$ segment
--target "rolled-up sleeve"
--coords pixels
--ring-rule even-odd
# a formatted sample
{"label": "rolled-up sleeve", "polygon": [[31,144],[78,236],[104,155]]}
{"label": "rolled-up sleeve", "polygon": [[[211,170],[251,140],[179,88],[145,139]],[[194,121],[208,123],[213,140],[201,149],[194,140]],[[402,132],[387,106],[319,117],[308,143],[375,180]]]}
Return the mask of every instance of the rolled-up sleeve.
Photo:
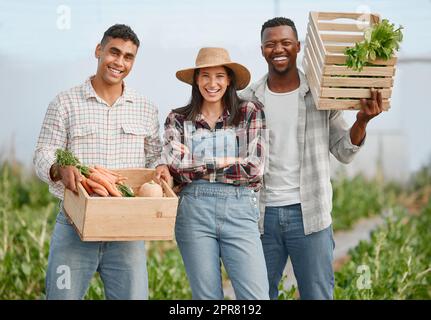
{"label": "rolled-up sleeve", "polygon": [[55,162],[56,158],[55,153],[58,148],[65,149],[67,144],[67,132],[65,126],[65,122],[60,100],[57,96],[49,105],[41,129],[33,158],[33,162],[37,176],[43,181],[54,187],[62,182],[53,182],[50,176],[50,168]]}
{"label": "rolled-up sleeve", "polygon": [[330,151],[334,156],[337,160],[345,164],[350,163],[353,159],[355,155],[361,148],[365,144],[366,136],[363,140],[359,146],[353,144],[351,140],[350,133],[351,128],[350,128],[345,120],[344,120],[342,111],[336,110],[338,111],[331,111],[329,120],[330,126]]}

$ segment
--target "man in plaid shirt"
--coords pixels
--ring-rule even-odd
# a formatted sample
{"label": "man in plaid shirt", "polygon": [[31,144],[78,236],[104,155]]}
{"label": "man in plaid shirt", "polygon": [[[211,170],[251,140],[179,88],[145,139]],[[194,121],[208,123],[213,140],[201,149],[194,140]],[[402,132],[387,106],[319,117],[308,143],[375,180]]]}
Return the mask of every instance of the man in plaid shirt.
{"label": "man in plaid shirt", "polygon": [[[65,187],[77,193],[77,183],[82,179],[78,171],[74,166],[61,167],[55,164],[55,151],[60,148],[69,150],[86,165],[100,165],[111,168],[156,167],[157,178],[169,179],[169,171],[165,165],[159,165],[162,145],[159,136],[158,112],[156,107],[144,97],[125,86],[123,80],[132,69],[139,46],[139,39],[130,27],[123,25],[114,25],[105,32],[100,44],[96,46],[95,55],[98,60],[97,73],[81,85],[59,94],[49,105],[42,127],[34,155],[34,163],[37,175],[49,185],[50,192],[62,201]],[[145,246],[143,241],[120,242],[83,242],[65,216],[61,205],[51,241],[46,280],[46,299],[83,299],[94,272],[99,271],[105,287],[105,294],[108,299],[148,299],[148,287]]]}
{"label": "man in plaid shirt", "polygon": [[333,299],[334,276],[332,265],[334,244],[331,224],[332,194],[329,163],[330,153],[343,163],[349,163],[364,143],[367,123],[382,112],[382,97],[380,92],[372,91],[372,99],[361,101],[362,108],[357,114],[357,121],[349,128],[340,111],[320,111],[316,109],[306,78],[296,65],[296,57],[300,50],[300,45],[295,25],[290,19],[279,17],[265,22],[261,30],[261,51],[268,65],[268,73],[261,80],[247,88],[242,95],[244,99],[260,101],[263,105],[269,132],[269,156],[264,176],[264,186],[261,190],[260,199],[261,213],[264,217],[262,241],[267,267],[271,299],[278,299],[278,288],[288,257],[291,259],[298,286],[301,299]]}

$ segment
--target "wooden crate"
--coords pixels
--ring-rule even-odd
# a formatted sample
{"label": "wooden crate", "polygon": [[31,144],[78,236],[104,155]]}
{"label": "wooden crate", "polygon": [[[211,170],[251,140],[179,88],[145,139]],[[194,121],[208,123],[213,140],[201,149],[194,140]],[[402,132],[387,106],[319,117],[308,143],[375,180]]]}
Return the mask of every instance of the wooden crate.
{"label": "wooden crate", "polygon": [[[82,241],[122,241],[145,240],[172,240],[174,235],[174,228],[178,202],[178,198],[166,182],[162,181],[162,187],[165,193],[164,197],[90,197],[82,185],[78,184],[78,196],[66,188],[63,205],[66,214],[73,224]],[[155,174],[155,169],[124,169],[115,171],[127,177],[126,183],[136,192],[140,185],[151,180]]]}
{"label": "wooden crate", "polygon": [[337,110],[360,109],[360,98],[370,98],[370,88],[379,89],[382,93],[384,110],[388,110],[390,106],[390,101],[394,81],[396,57],[386,61],[381,60],[369,61],[373,65],[365,67],[361,72],[355,71],[344,65],[347,58],[344,52],[345,48],[353,46],[364,39],[364,28],[379,22],[381,18],[375,14],[344,13],[326,12],[310,12],[306,40],[303,64],[304,71],[307,77],[312,95],[317,109],[324,110],[339,109]]}

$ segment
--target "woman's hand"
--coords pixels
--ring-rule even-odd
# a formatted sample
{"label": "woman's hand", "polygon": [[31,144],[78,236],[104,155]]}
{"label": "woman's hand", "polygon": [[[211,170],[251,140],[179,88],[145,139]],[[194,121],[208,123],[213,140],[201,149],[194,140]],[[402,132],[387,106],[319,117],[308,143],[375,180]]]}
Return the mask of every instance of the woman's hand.
{"label": "woman's hand", "polygon": [[173,178],[170,173],[168,168],[167,165],[160,165],[156,167],[156,173],[154,179],[156,182],[160,184],[160,179],[162,179],[167,182],[170,187],[172,188],[174,184],[173,182]]}

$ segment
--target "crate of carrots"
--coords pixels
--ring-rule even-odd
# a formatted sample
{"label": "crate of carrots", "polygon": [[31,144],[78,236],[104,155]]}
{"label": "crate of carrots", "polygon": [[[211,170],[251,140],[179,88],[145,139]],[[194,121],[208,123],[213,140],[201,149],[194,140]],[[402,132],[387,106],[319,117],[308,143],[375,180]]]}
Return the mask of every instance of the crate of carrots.
{"label": "crate of carrots", "polygon": [[330,12],[311,12],[309,18],[303,62],[303,67],[309,83],[311,92],[317,109],[322,110],[336,109],[341,110],[360,109],[360,98],[371,98],[371,88],[379,89],[382,94],[384,111],[389,109],[397,61],[396,53],[403,38],[402,27],[397,28],[386,19],[381,19],[379,15],[373,14]]}
{"label": "crate of carrots", "polygon": [[82,176],[82,180],[77,187],[77,194],[65,188],[63,207],[66,215],[72,223],[83,241],[123,241],[146,240],[173,240],[178,198],[169,184],[162,180],[160,184],[154,182],[155,170],[146,168],[116,169],[108,169],[98,165],[90,166],[83,165],[71,152],[59,149],[56,154],[58,164],[63,166],[72,165],[78,169]]}

